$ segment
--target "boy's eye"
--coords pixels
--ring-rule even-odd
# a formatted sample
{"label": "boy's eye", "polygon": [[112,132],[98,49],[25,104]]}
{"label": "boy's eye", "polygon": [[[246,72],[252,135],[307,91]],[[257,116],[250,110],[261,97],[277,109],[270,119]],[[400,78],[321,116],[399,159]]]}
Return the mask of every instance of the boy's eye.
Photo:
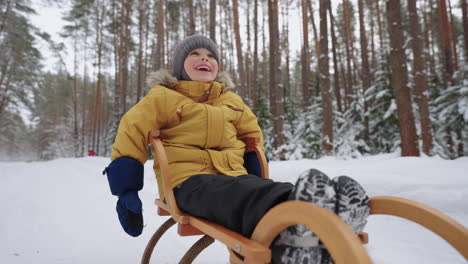
{"label": "boy's eye", "polygon": [[193,52],[192,51],[190,55],[199,55],[198,52],[194,51]]}

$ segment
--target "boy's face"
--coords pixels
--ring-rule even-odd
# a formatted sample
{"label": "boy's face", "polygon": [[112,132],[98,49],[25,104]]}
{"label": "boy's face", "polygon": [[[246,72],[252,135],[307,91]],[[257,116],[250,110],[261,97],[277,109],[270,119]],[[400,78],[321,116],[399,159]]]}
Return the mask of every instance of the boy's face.
{"label": "boy's face", "polygon": [[186,58],[184,62],[184,69],[187,74],[191,80],[195,81],[206,82],[212,82],[216,77],[218,73],[218,63],[212,54],[208,49],[202,48],[197,48],[199,49],[192,50]]}

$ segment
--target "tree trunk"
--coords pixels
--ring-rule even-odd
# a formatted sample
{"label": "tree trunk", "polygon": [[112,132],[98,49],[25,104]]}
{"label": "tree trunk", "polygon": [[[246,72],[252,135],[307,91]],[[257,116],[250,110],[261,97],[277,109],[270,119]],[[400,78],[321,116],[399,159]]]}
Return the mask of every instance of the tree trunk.
{"label": "tree trunk", "polygon": [[322,116],[323,120],[322,135],[322,147],[325,153],[330,153],[333,149],[333,125],[332,102],[332,94],[330,90],[329,71],[328,44],[328,37],[327,14],[328,5],[330,4],[329,0],[320,0],[319,12],[320,14],[320,45],[319,68],[319,73],[320,87],[323,107]]}
{"label": "tree trunk", "polygon": [[254,0],[254,43],[253,68],[252,89],[252,99],[253,103],[252,104],[253,110],[255,113],[257,109],[258,99],[258,83],[257,81],[259,76],[258,75],[258,21],[258,0]]}
{"label": "tree trunk", "polygon": [[438,0],[438,12],[440,23],[440,31],[441,43],[440,41],[441,47],[442,59],[443,79],[445,88],[446,88],[452,85],[452,79],[454,70],[453,69],[453,64],[452,51],[450,41],[450,30],[445,0]]}
{"label": "tree trunk", "polygon": [[245,80],[246,88],[246,96],[248,104],[251,108],[252,104],[251,99],[252,99],[251,94],[252,90],[251,79],[251,47],[250,43],[251,43],[250,22],[250,3],[248,0],[247,2],[246,26],[247,30],[247,49],[245,62],[245,66],[246,82]]}
{"label": "tree trunk", "polygon": [[312,4],[310,0],[306,0],[306,2],[307,2],[310,15],[310,18],[314,35],[314,41],[316,49],[315,48],[316,53],[317,61],[319,60],[319,55],[320,51],[319,45],[320,45],[318,37],[318,35],[314,18],[314,11],[312,7]]}
{"label": "tree trunk", "polygon": [[[343,112],[347,110],[348,106],[346,102],[348,96],[349,96],[348,92],[349,90],[347,86],[346,76],[346,72],[344,64],[344,58],[343,50],[338,43],[343,43],[345,38],[344,33],[345,32],[341,31],[341,40],[336,42],[337,52],[337,61],[339,68],[339,74],[342,78],[339,78],[340,84],[340,86],[344,88],[341,90],[340,88],[340,95],[342,91],[343,93],[344,91],[344,96],[340,96],[340,100],[342,105],[342,110]],[[330,13],[330,17],[333,24],[333,25],[337,25],[337,22],[333,15],[333,13]]]}
{"label": "tree trunk", "polygon": [[[239,82],[239,76],[237,75],[237,71],[235,70],[234,63],[235,59],[234,58],[234,45],[235,39],[234,41],[232,32],[235,31],[234,26],[233,13],[233,9],[230,5],[230,1],[229,0],[225,3],[227,3],[226,13],[228,14],[227,19],[228,17],[228,21],[226,30],[226,34],[228,37],[227,39],[229,44],[228,51],[229,49],[230,57],[229,62],[230,64],[229,68],[231,72],[231,74],[234,78],[234,83],[238,84]],[[242,92],[242,89],[239,90]]]}
{"label": "tree trunk", "polygon": [[263,96],[268,99],[270,90],[269,88],[270,86],[269,81],[270,79],[268,75],[269,74],[267,70],[267,57],[266,48],[265,23],[266,17],[269,17],[269,7],[268,10],[268,16],[265,16],[265,9],[263,5],[263,10],[262,15],[263,13],[262,20],[262,72],[263,80],[262,84]]}
{"label": "tree trunk", "polygon": [[420,27],[416,4],[416,0],[408,0],[408,10],[409,12],[411,41],[413,53],[413,66],[415,82],[414,92],[415,100],[418,106],[419,110],[421,126],[421,134],[423,142],[423,152],[429,155],[431,154],[432,144],[432,126],[429,114],[428,95],[426,69],[426,63],[423,48],[423,38]]}
{"label": "tree trunk", "polygon": [[[188,36],[194,35],[196,30],[195,25],[194,11],[193,0],[188,0],[187,3],[189,11],[189,29]],[[163,1],[161,0],[160,0],[161,2]]]}
{"label": "tree trunk", "polygon": [[[440,26],[440,18],[439,18],[437,5],[438,5],[437,0],[429,0],[430,10],[430,17],[429,19],[431,27],[432,44],[431,49],[432,56],[430,56],[435,58],[437,53],[436,54],[437,47],[439,52],[438,54],[439,64],[443,64],[442,61],[442,51],[441,53],[442,47],[441,41]],[[437,1],[434,5],[433,1]],[[436,62],[433,63],[436,64]]]}
{"label": "tree trunk", "polygon": [[[119,122],[121,118],[121,105],[120,107],[121,99],[121,91],[120,87],[121,83],[120,82],[121,62],[120,57],[122,52],[121,47],[119,43],[120,35],[120,24],[117,20],[118,18],[117,11],[118,13],[116,0],[112,0],[112,13],[111,13],[113,29],[111,30],[114,32],[113,37],[114,59],[114,78],[115,82],[114,101],[114,126],[115,133],[119,126]],[[85,86],[86,84],[86,74],[85,77]],[[86,63],[85,64],[85,73],[86,71]],[[84,60],[86,61],[86,56]]]}
{"label": "tree trunk", "polygon": [[164,64],[164,58],[165,54],[164,50],[165,36],[165,32],[164,28],[165,28],[164,22],[165,18],[164,4],[164,0],[159,0],[158,6],[157,25],[157,36],[156,51],[154,52],[155,56],[153,58],[153,70],[158,70],[162,68]]}
{"label": "tree trunk", "polygon": [[216,42],[216,1],[214,0],[210,0],[210,26],[209,24],[210,32],[210,39]]}
{"label": "tree trunk", "polygon": [[[85,155],[85,145],[87,140],[86,139],[85,134],[87,137],[87,119],[88,121],[87,115],[88,111],[87,102],[87,51],[87,40],[89,32],[88,30],[85,30],[84,40],[84,44],[83,47],[84,51],[83,58],[84,56],[83,71],[83,82],[82,103],[82,110],[81,135],[81,144],[80,155],[83,156]],[[114,109],[114,113],[118,112]],[[114,104],[114,108],[117,107]]]}
{"label": "tree trunk", "polygon": [[0,75],[0,116],[6,108],[6,107],[8,103],[8,92],[10,87],[9,82],[10,78],[8,73],[10,70],[10,64],[11,58],[7,58],[1,70]]}
{"label": "tree trunk", "polygon": [[[219,71],[224,71],[225,69],[225,62],[227,58],[227,53],[225,47],[225,41],[221,41],[218,43],[219,51],[221,56],[219,64]],[[220,39],[226,40],[225,39],[224,33],[225,31],[225,27],[224,23],[225,19],[225,12],[217,12],[219,13],[218,18],[219,33]],[[219,8],[222,9],[224,8],[223,2],[219,3]]]}
{"label": "tree trunk", "polygon": [[363,87],[364,101],[364,114],[365,112],[364,121],[364,140],[369,144],[369,119],[367,114],[368,108],[368,104],[365,95],[367,90],[370,86],[370,75],[368,55],[367,44],[368,44],[366,35],[366,31],[364,21],[364,11],[363,0],[358,0],[359,17],[360,33],[361,55],[362,70],[361,75],[362,83]]}
{"label": "tree trunk", "polygon": [[143,83],[144,81],[144,73],[143,50],[143,43],[145,42],[144,25],[146,20],[145,13],[145,8],[147,4],[145,0],[139,0],[138,13],[139,11],[138,22],[139,41],[138,44],[138,55],[137,62],[138,66],[137,71],[137,90],[136,103],[141,99]]}
{"label": "tree trunk", "polygon": [[458,69],[458,64],[457,45],[457,41],[454,23],[453,19],[454,20],[452,11],[451,4],[450,0],[447,0],[448,2],[450,18],[450,28],[451,30],[449,32],[450,41],[452,46],[452,50],[454,67],[454,71],[457,71]]}
{"label": "tree trunk", "polygon": [[[283,132],[283,90],[281,86],[281,72],[280,68],[281,58],[281,54],[279,50],[279,39],[278,16],[278,0],[268,0],[269,15],[270,43],[270,104],[273,111],[272,112],[274,119],[274,140],[273,144],[276,149],[283,145],[284,141]],[[281,151],[279,154],[279,158],[283,160],[285,154]]]}
{"label": "tree trunk", "polygon": [[[341,80],[341,85],[343,88],[344,92],[344,96],[343,112],[346,111],[347,111],[348,107],[346,103],[346,98],[348,95],[346,81],[345,77],[346,73],[343,60],[343,52],[339,51],[338,52],[338,60],[340,72]],[[343,99],[341,100],[342,102],[343,100]]]}
{"label": "tree trunk", "polygon": [[74,64],[73,66],[74,70],[72,94],[73,110],[73,135],[74,157],[78,157],[79,140],[78,123],[78,111],[77,80],[78,76],[77,63],[77,40],[75,36],[73,42],[74,60]]}
{"label": "tree trunk", "polygon": [[[5,82],[3,79],[2,82],[4,81],[4,86],[5,88],[1,91],[3,95],[1,98],[0,103],[0,117],[6,108],[9,102],[9,99],[8,92],[11,86],[10,87],[10,82],[11,78],[8,77],[10,76],[6,76],[6,80]],[[5,76],[2,76],[2,79],[5,77]]]}
{"label": "tree trunk", "polygon": [[462,11],[462,19],[463,27],[465,54],[465,63],[468,62],[468,7],[467,0],[460,0],[460,4]]}
{"label": "tree trunk", "polygon": [[285,83],[285,87],[283,89],[283,94],[284,100],[287,100],[290,96],[290,64],[289,37],[288,39],[289,33],[289,24],[288,20],[289,14],[289,6],[290,5],[286,4],[282,6],[285,10],[283,12],[283,21],[285,21],[283,24],[283,28],[282,51],[284,51],[285,55],[285,78],[286,78],[284,82]]}
{"label": "tree trunk", "polygon": [[[119,23],[118,56],[118,72],[119,78],[115,81],[119,83],[119,90],[120,100],[119,104],[120,108],[119,107],[120,112],[119,114],[120,118],[125,112],[126,88],[123,80],[125,79],[124,74],[124,67],[125,39],[125,4],[124,0],[120,0],[120,19]],[[93,140],[93,148],[95,149],[94,143]],[[96,127],[97,123],[92,126]],[[93,131],[95,130],[93,127]]]}
{"label": "tree trunk", "polygon": [[[370,15],[369,19],[370,21],[370,27],[371,47],[371,57],[372,67],[370,68],[375,69],[377,66],[376,56],[375,47],[375,40],[374,36],[375,28],[374,13],[374,9],[372,5],[372,0],[370,3],[370,7],[368,4],[367,8],[369,9]],[[373,79],[373,71],[371,71],[370,76],[371,79]]]}
{"label": "tree trunk", "polygon": [[[170,58],[171,56],[171,52],[169,48],[165,48],[169,46],[169,42],[171,39],[171,35],[173,40],[174,38],[174,34],[169,34],[173,32],[172,31],[167,29],[165,25],[167,20],[168,20],[169,12],[167,12],[167,9],[163,11],[165,11],[164,26],[164,36],[165,34],[164,41],[162,47],[162,53],[163,55],[161,59],[162,60],[161,65],[162,68],[167,68],[168,65],[165,63],[167,63],[165,58]],[[171,62],[173,61],[171,60],[170,60]],[[171,65],[170,65],[171,67],[173,66]]]}
{"label": "tree trunk", "polygon": [[[122,82],[121,80],[122,98],[122,116],[127,110],[127,102],[128,84],[129,72],[128,67],[130,52],[130,42],[131,38],[130,33],[130,25],[131,21],[130,20],[131,14],[132,0],[128,0],[126,1],[122,1],[123,5],[121,6],[124,11],[123,21],[122,28],[123,34],[124,36],[122,40],[121,45],[123,45],[123,52],[121,74]],[[103,37],[101,33],[101,38]]]}
{"label": "tree trunk", "polygon": [[403,48],[403,28],[401,23],[400,0],[387,0],[387,21],[390,40],[391,51],[390,54],[391,80],[397,106],[398,119],[400,127],[401,149],[402,156],[419,156],[418,140],[417,139],[415,123],[413,114],[409,87],[407,86],[408,78],[405,58],[406,58]]}
{"label": "tree trunk", "polygon": [[307,11],[306,7],[309,0],[301,0],[302,15],[303,37],[303,44],[301,53],[302,75],[302,89],[303,107],[306,108],[310,103],[309,89],[308,84],[309,86],[310,66],[310,52],[309,43],[308,28]]}
{"label": "tree trunk", "polygon": [[345,99],[346,108],[348,108],[351,103],[352,99],[353,89],[352,72],[351,61],[352,59],[350,43],[350,28],[349,9],[348,0],[343,0],[344,28],[344,36],[346,56],[346,70],[347,74],[346,75],[346,85],[345,89],[347,90],[345,94],[346,94]]}
{"label": "tree trunk", "polygon": [[209,10],[203,6],[206,4],[206,1],[201,2],[200,0],[197,5],[200,11],[198,16],[201,20],[201,31],[204,36],[208,35],[209,29]]}
{"label": "tree trunk", "polygon": [[96,138],[96,141],[93,140],[93,148],[97,156],[101,152],[99,151],[100,135],[100,129],[99,122],[100,124],[101,106],[101,84],[102,80],[101,69],[102,63],[103,43],[104,45],[103,38],[103,31],[104,9],[102,5],[97,11],[97,13],[102,12],[98,17],[96,34],[97,52],[97,57],[98,61],[97,66],[98,70],[97,74],[96,93],[96,102],[94,111],[95,115],[93,129],[94,134],[93,138]]}
{"label": "tree trunk", "polygon": [[246,97],[246,88],[245,84],[246,80],[245,78],[244,63],[243,56],[241,39],[240,34],[239,22],[238,7],[238,2],[237,0],[233,0],[232,2],[233,6],[233,25],[235,34],[235,38],[237,54],[237,65],[239,76],[239,78],[238,83],[240,92],[240,96],[245,99]]}
{"label": "tree trunk", "polygon": [[[106,79],[107,78],[103,77],[102,84],[103,90],[101,102],[102,107],[101,112],[100,122],[98,131],[99,133],[99,138],[105,138],[106,134],[105,132],[108,119],[108,108],[106,103],[107,101],[106,84]],[[102,151],[100,152],[105,153],[106,153],[108,146],[103,142],[104,147]]]}
{"label": "tree trunk", "polygon": [[[428,12],[424,12],[423,14],[424,24],[424,32],[425,38],[424,42],[425,46],[425,58],[428,58],[428,65],[424,67],[429,67],[429,73],[435,72],[434,71],[434,61],[433,57],[431,53],[432,41],[432,37],[430,37],[431,29],[431,27],[427,17],[428,16]],[[426,76],[428,75],[427,73]]]}
{"label": "tree trunk", "polygon": [[375,0],[375,4],[377,16],[378,31],[379,37],[380,48],[382,51],[384,47],[383,36],[383,24],[381,16],[380,1],[381,0]]}
{"label": "tree trunk", "polygon": [[334,26],[334,21],[332,9],[331,5],[329,5],[330,25],[332,41],[332,52],[333,56],[334,74],[334,88],[335,96],[337,103],[337,107],[339,112],[343,112],[342,101],[341,97],[340,74],[338,67],[338,63],[337,44],[336,36]]}

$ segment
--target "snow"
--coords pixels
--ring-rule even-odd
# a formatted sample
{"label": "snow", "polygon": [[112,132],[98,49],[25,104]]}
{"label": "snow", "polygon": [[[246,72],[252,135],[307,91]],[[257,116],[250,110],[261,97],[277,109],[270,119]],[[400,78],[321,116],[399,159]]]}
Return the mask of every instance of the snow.
{"label": "snow", "polygon": [[392,98],[391,103],[389,107],[384,115],[383,119],[386,119],[393,113],[397,110],[397,107],[395,99],[393,99]]}
{"label": "snow", "polygon": [[[153,201],[157,194],[157,186],[152,170],[152,162],[145,163],[145,188],[139,193],[144,205],[145,229],[140,237],[134,238],[125,234],[119,224],[115,210],[116,197],[111,196],[106,177],[100,173],[110,160],[99,156],[73,159],[60,159],[44,162],[0,162],[0,183],[2,187],[0,209],[2,213],[0,220],[0,263],[138,263],[152,234],[167,218],[158,216]],[[453,160],[446,160],[436,157],[400,157],[396,154],[385,154],[346,160],[329,157],[316,160],[296,160],[270,163],[271,178],[278,181],[294,182],[301,172],[310,168],[316,168],[331,176],[348,175],[359,181],[367,190],[370,196],[390,195],[412,199],[429,205],[449,215],[468,228],[468,156]],[[465,259],[446,242],[425,228],[396,217],[378,215],[370,217],[365,231],[369,233],[369,243],[366,247],[373,261],[380,264],[401,263],[467,263]],[[183,254],[199,237],[178,237],[173,227],[158,244],[152,258],[152,263],[178,263]],[[229,263],[226,247],[216,242],[196,259],[195,263]]]}

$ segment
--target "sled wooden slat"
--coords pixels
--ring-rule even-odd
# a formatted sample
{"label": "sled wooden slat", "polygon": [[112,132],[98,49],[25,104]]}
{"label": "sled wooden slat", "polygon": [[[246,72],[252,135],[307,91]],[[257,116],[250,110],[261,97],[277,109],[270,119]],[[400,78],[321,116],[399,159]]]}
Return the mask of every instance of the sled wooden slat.
{"label": "sled wooden slat", "polygon": [[[156,204],[158,209],[157,210],[158,215],[161,216],[170,216],[170,213],[162,207],[158,201],[159,201],[161,200],[157,199]],[[164,205],[165,207],[165,204]]]}
{"label": "sled wooden slat", "polygon": [[179,224],[178,227],[178,234],[181,236],[191,236],[200,235],[204,235],[205,233],[201,231],[192,225],[190,224]]}
{"label": "sled wooden slat", "polygon": [[159,199],[155,199],[155,203],[158,207],[158,215],[162,216],[166,216],[170,215],[170,212],[168,211],[168,207],[166,203],[165,203]]}
{"label": "sled wooden slat", "polygon": [[[260,244],[226,228],[217,224],[196,217],[186,216],[188,220],[188,224],[179,224],[178,231],[179,235],[183,236],[200,235],[206,234],[214,238],[224,244],[228,247],[233,249],[238,253],[242,253],[243,256],[250,258],[262,260],[268,262],[271,257],[270,249]],[[163,203],[160,199],[156,199],[156,204],[166,212],[167,205]]]}
{"label": "sled wooden slat", "polygon": [[271,251],[268,246],[263,245],[254,240],[245,237],[222,226],[213,223],[199,218],[191,217],[190,220],[190,224],[199,229],[204,231],[208,235],[214,238],[224,244],[229,248],[240,254],[248,259],[254,259],[261,263],[268,263],[271,258]]}
{"label": "sled wooden slat", "polygon": [[401,217],[421,225],[432,231],[444,239],[468,260],[468,229],[463,226],[448,216],[439,211],[424,204],[415,201],[397,197],[380,196],[382,197],[374,197],[370,199],[371,214],[381,214]]}

